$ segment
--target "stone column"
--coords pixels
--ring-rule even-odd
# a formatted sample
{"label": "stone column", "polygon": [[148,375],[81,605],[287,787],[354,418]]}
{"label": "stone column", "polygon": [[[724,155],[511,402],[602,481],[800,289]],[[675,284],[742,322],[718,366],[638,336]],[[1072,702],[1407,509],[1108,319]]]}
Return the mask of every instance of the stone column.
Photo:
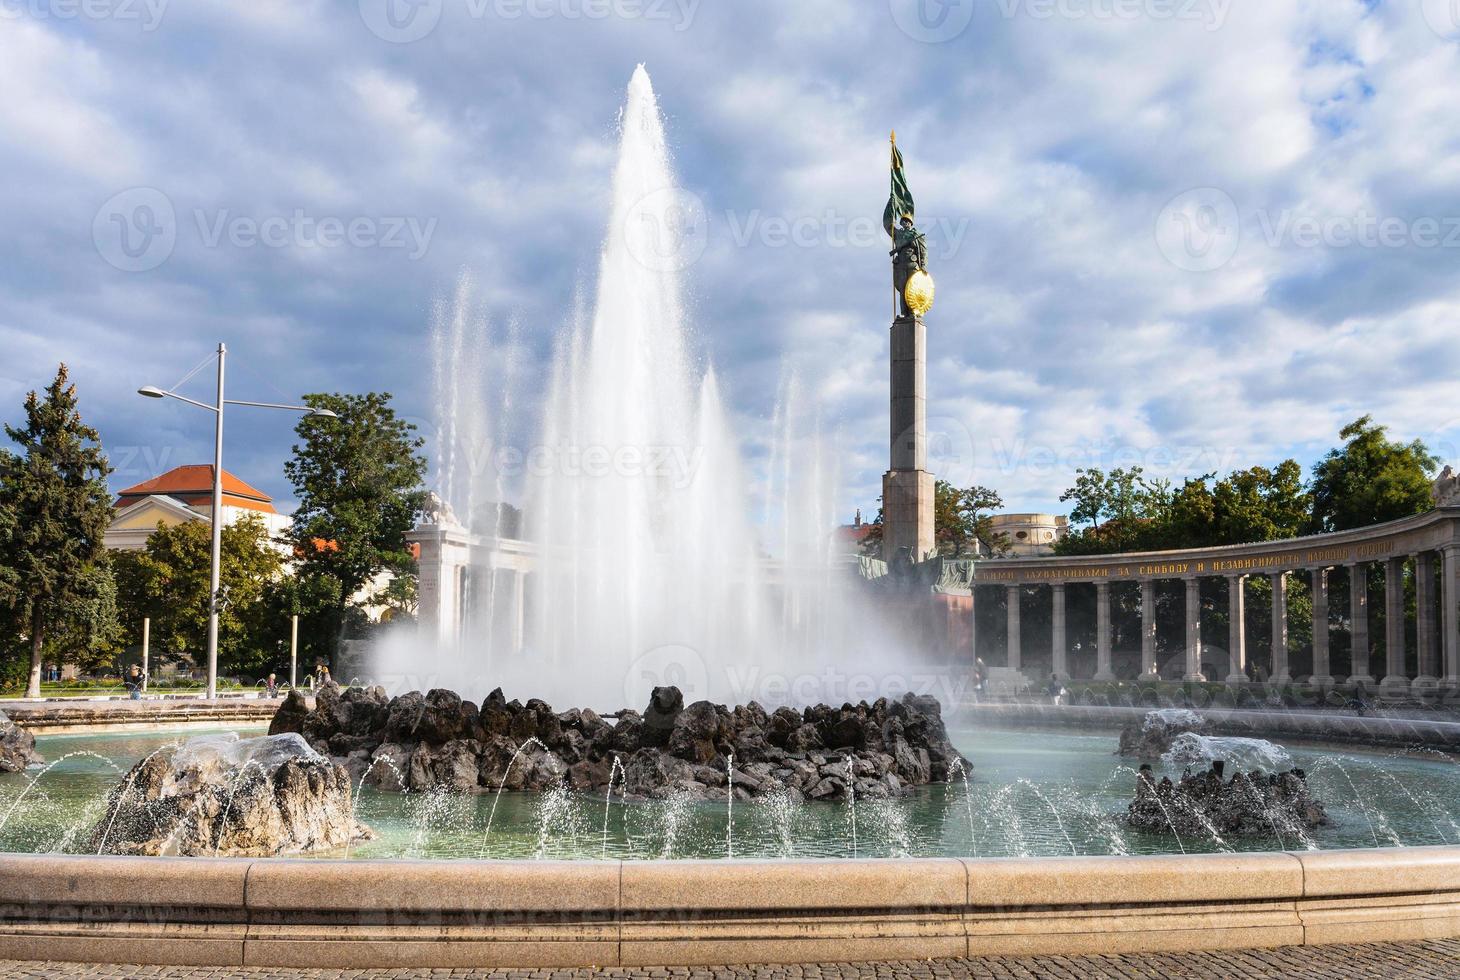
{"label": "stone column", "polygon": [[1436,640],[1434,564],[1432,553],[1423,552],[1413,555],[1416,581],[1417,635],[1417,675],[1411,688],[1434,690],[1438,686],[1440,669]]}
{"label": "stone column", "polygon": [[1272,585],[1272,626],[1271,649],[1272,669],[1270,681],[1276,684],[1284,684],[1292,681],[1288,661],[1288,619],[1286,595],[1287,572],[1280,572],[1269,575]]}
{"label": "stone column", "polygon": [[1367,566],[1364,562],[1347,565],[1350,578],[1351,665],[1350,683],[1372,686],[1374,681],[1370,668],[1370,635],[1369,631]]}
{"label": "stone column", "polygon": [[1007,586],[1007,629],[1006,633],[1007,667],[1013,670],[1020,670],[1022,665],[1020,607],[1021,586]]}
{"label": "stone column", "polygon": [[1061,680],[1069,679],[1067,659],[1068,649],[1066,631],[1066,587],[1064,583],[1055,583],[1051,585],[1052,606],[1052,670]]}
{"label": "stone column", "polygon": [[1227,576],[1229,595],[1229,673],[1226,679],[1227,684],[1242,684],[1248,681],[1246,670],[1245,629],[1245,575]]}
{"label": "stone column", "polygon": [[1111,645],[1110,592],[1110,583],[1102,581],[1097,583],[1097,670],[1094,679],[1098,681],[1115,681],[1116,676],[1112,668]]}
{"label": "stone column", "polygon": [[1460,611],[1457,607],[1460,597],[1457,593],[1457,577],[1460,573],[1460,546],[1448,545],[1443,550],[1441,594],[1442,608],[1441,623],[1443,631],[1444,685],[1453,691],[1460,688]]}
{"label": "stone column", "polygon": [[1144,580],[1140,583],[1142,604],[1141,626],[1142,680],[1155,681],[1159,679],[1156,660],[1156,631],[1155,580]]}
{"label": "stone column", "polygon": [[909,315],[895,318],[891,331],[890,468],[884,476],[884,557],[891,560],[904,550],[910,553],[914,561],[923,561],[934,549],[934,477],[926,468],[926,330],[923,319]]}
{"label": "stone column", "polygon": [[1405,611],[1403,582],[1404,572],[1404,558],[1391,558],[1386,562],[1385,581],[1385,598],[1386,620],[1385,629],[1386,651],[1386,674],[1381,683],[1381,687],[1386,693],[1400,694],[1407,692],[1410,685],[1405,666]]}
{"label": "stone column", "polygon": [[1331,672],[1329,633],[1329,585],[1327,568],[1315,568],[1310,570],[1312,587],[1313,663],[1310,685],[1329,688],[1334,682]]}
{"label": "stone column", "polygon": [[1200,579],[1188,577],[1185,581],[1186,595],[1186,671],[1183,680],[1194,681],[1204,681],[1205,677],[1201,669],[1202,644],[1201,639],[1200,596]]}
{"label": "stone column", "polygon": [[525,644],[526,618],[526,574],[520,570],[513,569],[511,573],[512,588],[510,629],[511,627],[510,648],[515,655],[521,653]]}

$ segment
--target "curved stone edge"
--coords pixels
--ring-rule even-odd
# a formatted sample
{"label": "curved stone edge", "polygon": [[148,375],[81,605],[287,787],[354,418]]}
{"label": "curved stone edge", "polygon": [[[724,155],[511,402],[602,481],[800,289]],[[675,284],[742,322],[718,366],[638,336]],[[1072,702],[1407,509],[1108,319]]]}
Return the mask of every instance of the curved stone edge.
{"label": "curved stone edge", "polygon": [[872,861],[562,862],[459,862],[159,859],[0,855],[0,958],[193,966],[269,966],[282,968],[636,966],[872,960],[989,955],[1118,953],[1445,938],[1460,937],[1460,846],[1382,850],[1183,856]]}

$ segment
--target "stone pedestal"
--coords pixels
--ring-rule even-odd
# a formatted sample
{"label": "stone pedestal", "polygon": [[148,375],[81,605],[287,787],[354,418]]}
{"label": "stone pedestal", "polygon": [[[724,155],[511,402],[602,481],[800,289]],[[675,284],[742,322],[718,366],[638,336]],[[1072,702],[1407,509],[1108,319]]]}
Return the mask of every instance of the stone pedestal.
{"label": "stone pedestal", "polygon": [[905,547],[915,561],[922,561],[935,550],[933,511],[935,484],[934,475],[925,471],[893,471],[885,474],[883,480],[883,555],[889,561],[898,556]]}

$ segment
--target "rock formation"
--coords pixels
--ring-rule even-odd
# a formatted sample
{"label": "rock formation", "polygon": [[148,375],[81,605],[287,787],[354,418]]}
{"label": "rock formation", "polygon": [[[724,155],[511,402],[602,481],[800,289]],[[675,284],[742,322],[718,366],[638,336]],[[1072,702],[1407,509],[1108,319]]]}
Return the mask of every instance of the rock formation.
{"label": "rock formation", "polygon": [[777,790],[797,799],[843,799],[851,788],[860,799],[902,795],[914,786],[945,780],[958,753],[949,742],[937,700],[908,694],[899,700],[769,711],[754,702],[731,709],[702,700],[685,706],[682,693],[674,687],[655,688],[643,714],[630,709],[605,717],[585,708],[556,712],[543,700],[510,701],[497,689],[479,706],[448,691],[413,692],[388,700],[381,688],[345,690],[328,684],[317,694],[314,711],[302,712],[304,701],[291,695],[277,714],[270,732],[294,731],[377,789],[418,791],[440,788],[463,793],[496,789],[542,791],[566,783],[574,790],[606,793],[616,757],[625,769],[620,789],[631,799],[685,795],[694,799],[746,799]]}
{"label": "rock formation", "polygon": [[1329,822],[1322,804],[1309,794],[1304,771],[1296,768],[1284,773],[1238,772],[1228,781],[1223,780],[1223,764],[1215,763],[1209,771],[1194,775],[1188,770],[1176,784],[1164,777],[1157,783],[1148,768],[1143,767],[1137,782],[1136,798],[1127,809],[1126,823],[1134,828],[1195,838],[1217,835],[1286,834],[1309,830]]}
{"label": "rock formation", "polygon": [[0,773],[21,772],[32,764],[42,763],[43,759],[35,749],[35,738],[31,733],[11,722],[4,713],[0,711]]}
{"label": "rock formation", "polygon": [[91,837],[90,849],[102,853],[141,855],[261,856],[334,850],[371,834],[354,819],[350,780],[346,770],[313,751],[297,733],[242,740],[233,735],[195,737],[176,750],[161,750],[140,761],[112,792]]}
{"label": "rock formation", "polygon": [[1118,752],[1121,756],[1153,760],[1158,759],[1171,750],[1173,741],[1179,736],[1186,733],[1206,734],[1208,729],[1205,720],[1197,712],[1187,709],[1162,709],[1149,712],[1139,721],[1127,725],[1121,732]]}

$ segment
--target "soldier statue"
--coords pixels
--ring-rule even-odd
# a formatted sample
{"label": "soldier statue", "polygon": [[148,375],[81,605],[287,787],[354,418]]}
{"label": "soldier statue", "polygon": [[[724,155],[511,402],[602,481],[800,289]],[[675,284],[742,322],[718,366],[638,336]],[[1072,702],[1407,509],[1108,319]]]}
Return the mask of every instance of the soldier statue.
{"label": "soldier statue", "polygon": [[889,254],[893,257],[893,285],[899,300],[900,316],[916,316],[917,312],[909,308],[906,291],[907,283],[915,272],[926,272],[928,253],[926,237],[915,227],[912,214],[903,214],[899,226],[894,235],[894,247]]}

